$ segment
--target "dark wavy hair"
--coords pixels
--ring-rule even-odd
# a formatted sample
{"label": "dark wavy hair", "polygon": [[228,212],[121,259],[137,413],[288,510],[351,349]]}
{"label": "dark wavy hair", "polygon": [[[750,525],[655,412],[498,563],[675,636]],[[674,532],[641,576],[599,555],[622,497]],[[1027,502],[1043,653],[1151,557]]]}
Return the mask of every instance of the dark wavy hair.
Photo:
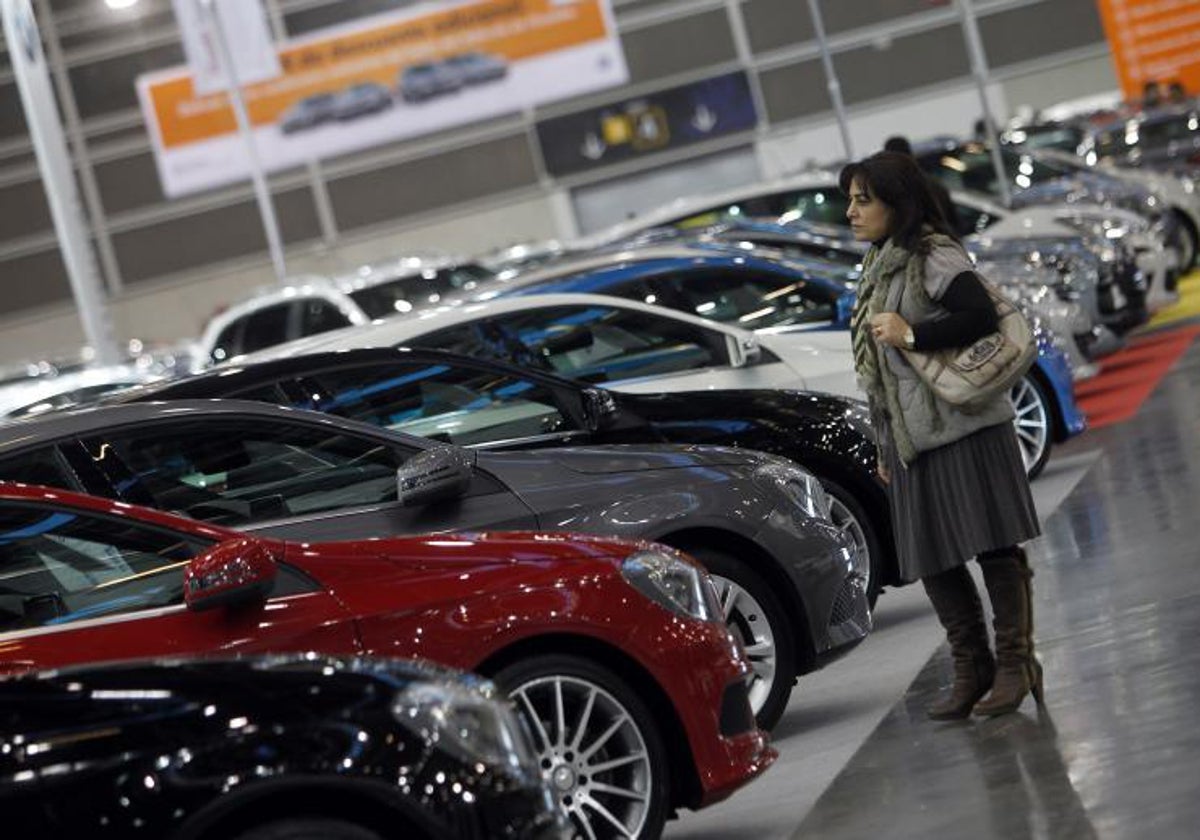
{"label": "dark wavy hair", "polygon": [[861,180],[873,197],[891,208],[894,214],[894,221],[890,236],[896,243],[907,250],[922,253],[928,249],[921,239],[926,227],[957,240],[959,238],[942,212],[923,173],[911,156],[897,152],[883,151],[872,155],[860,161],[848,164],[840,171],[839,182],[841,190],[849,197],[855,179]]}

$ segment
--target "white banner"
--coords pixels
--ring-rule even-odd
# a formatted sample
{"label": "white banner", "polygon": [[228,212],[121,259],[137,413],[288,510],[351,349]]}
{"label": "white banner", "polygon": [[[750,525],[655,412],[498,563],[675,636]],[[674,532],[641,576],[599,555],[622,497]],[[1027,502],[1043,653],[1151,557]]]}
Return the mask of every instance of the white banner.
{"label": "white banner", "polygon": [[[432,132],[625,83],[628,75],[609,0],[462,0],[374,16],[279,45],[280,77],[244,88],[259,155],[271,172],[327,157]],[[138,93],[153,142],[163,189],[171,197],[247,179],[249,170],[226,94],[196,95],[190,74],[182,68],[138,78]]]}
{"label": "white banner", "polygon": [[211,3],[215,14],[219,17],[228,41],[237,80],[243,86],[276,78],[282,73],[279,59],[270,33],[262,0],[172,0],[195,93],[206,94],[229,89],[219,57],[220,46],[209,16],[202,7],[207,2]]}

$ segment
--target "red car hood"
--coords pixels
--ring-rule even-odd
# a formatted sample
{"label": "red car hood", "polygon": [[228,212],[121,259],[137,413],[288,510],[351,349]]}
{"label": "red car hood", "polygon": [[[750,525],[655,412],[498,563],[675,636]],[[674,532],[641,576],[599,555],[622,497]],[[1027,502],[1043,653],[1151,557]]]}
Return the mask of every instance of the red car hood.
{"label": "red car hood", "polygon": [[634,552],[650,547],[649,543],[582,535],[535,532],[463,532],[415,537],[320,543],[288,542],[285,549],[287,561],[306,569],[322,578],[340,564],[356,565],[355,561],[364,561],[374,565],[382,559],[402,573],[453,571],[462,572],[472,567],[487,568],[528,566],[544,569],[548,566],[584,564],[600,561],[615,565]]}

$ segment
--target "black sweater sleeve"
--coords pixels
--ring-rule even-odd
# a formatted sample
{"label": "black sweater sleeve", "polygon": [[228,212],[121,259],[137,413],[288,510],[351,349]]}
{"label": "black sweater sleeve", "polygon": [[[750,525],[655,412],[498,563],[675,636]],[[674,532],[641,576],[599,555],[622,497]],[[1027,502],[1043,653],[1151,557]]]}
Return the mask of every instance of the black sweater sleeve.
{"label": "black sweater sleeve", "polygon": [[955,276],[938,302],[951,314],[943,319],[913,325],[914,349],[921,351],[930,351],[956,347],[965,347],[998,328],[998,321],[994,305],[990,296],[974,272],[965,271]]}

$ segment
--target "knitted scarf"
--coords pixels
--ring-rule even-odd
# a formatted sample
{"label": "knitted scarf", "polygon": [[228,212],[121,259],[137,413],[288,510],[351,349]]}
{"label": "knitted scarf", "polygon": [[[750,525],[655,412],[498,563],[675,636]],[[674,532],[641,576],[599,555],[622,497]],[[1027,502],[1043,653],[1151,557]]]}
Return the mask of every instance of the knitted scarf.
{"label": "knitted scarf", "polygon": [[[900,460],[906,465],[911,463],[917,455],[900,406],[897,379],[882,357],[883,350],[871,335],[870,321],[872,316],[888,311],[886,303],[894,279],[903,274],[904,294],[920,308],[928,308],[933,304],[925,287],[925,261],[930,249],[947,246],[957,247],[957,243],[947,236],[930,232],[924,236],[921,252],[909,252],[889,239],[881,246],[873,245],[864,258],[864,269],[858,285],[856,306],[851,319],[851,329],[855,366],[860,383],[874,404],[886,407],[894,443]],[[941,417],[934,404],[935,394],[922,380],[921,391],[933,423],[941,426]]]}

